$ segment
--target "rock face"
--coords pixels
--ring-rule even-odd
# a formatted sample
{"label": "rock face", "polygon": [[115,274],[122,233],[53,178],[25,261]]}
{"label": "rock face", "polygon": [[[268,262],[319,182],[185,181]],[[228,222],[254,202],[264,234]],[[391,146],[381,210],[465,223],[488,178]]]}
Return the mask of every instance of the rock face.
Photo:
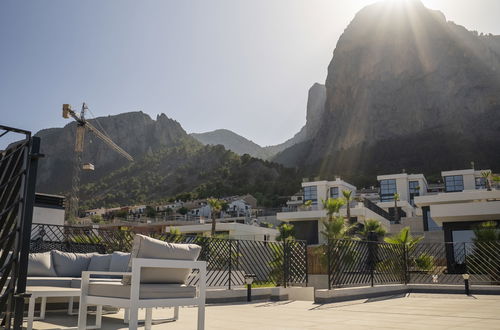
{"label": "rock face", "polygon": [[328,72],[326,83],[326,108],[319,122],[319,127],[310,141],[283,152],[276,159],[284,163],[301,167],[308,173],[323,176],[341,175],[354,179],[362,174],[379,174],[403,169],[435,173],[441,170],[468,167],[472,160],[481,166],[497,169],[500,161],[500,36],[480,35],[446,20],[442,13],[425,8],[420,1],[384,1],[366,7],[357,14],[338,41]]}
{"label": "rock face", "polygon": [[[157,117],[156,121],[152,119],[146,114],[139,112],[130,112],[114,116],[102,117],[89,121],[94,126],[109,136],[112,140],[135,158],[141,158],[146,152],[151,152],[163,146],[172,146],[186,139],[191,139],[183,129],[179,123],[162,114]],[[72,122],[63,128],[54,128],[42,130],[35,135],[41,137],[41,151],[45,156],[39,163],[37,179],[37,191],[51,193],[64,192],[70,190],[73,167],[76,122]],[[95,172],[82,172],[81,177],[82,184],[96,180],[129,162],[113,150],[87,130],[85,136],[84,152],[82,156],[82,163],[88,162],[95,165]]]}

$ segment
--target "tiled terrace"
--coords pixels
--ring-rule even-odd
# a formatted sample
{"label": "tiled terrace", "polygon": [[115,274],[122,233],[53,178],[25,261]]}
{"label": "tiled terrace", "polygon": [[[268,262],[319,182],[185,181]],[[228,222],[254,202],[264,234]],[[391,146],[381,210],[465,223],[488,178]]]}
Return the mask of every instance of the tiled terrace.
{"label": "tiled terrace", "polygon": [[[500,296],[478,296],[427,294],[411,294],[406,296],[351,301],[347,302],[318,305],[308,302],[295,301],[275,302],[256,302],[245,304],[209,305],[206,310],[206,329],[256,330],[275,329],[424,329],[500,329]],[[153,325],[153,329],[166,329],[170,330],[185,329],[196,329],[196,308],[181,308],[179,320],[175,322]],[[43,322],[35,322],[34,329],[54,329],[76,324],[76,316],[63,316],[62,314],[48,313],[48,318]],[[103,316],[103,329],[127,329],[122,320],[123,313]],[[153,318],[172,317],[172,310],[154,310]]]}

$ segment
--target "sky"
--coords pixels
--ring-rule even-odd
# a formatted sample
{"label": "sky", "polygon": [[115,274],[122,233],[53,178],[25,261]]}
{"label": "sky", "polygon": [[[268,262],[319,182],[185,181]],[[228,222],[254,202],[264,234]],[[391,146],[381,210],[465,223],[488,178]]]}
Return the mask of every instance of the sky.
{"label": "sky", "polygon": [[[0,5],[0,124],[36,132],[40,129],[65,126],[69,121],[61,117],[62,103],[68,103],[78,109],[84,101],[96,117],[141,110],[154,118],[161,112],[178,121],[188,133],[209,131],[221,128],[229,129],[263,146],[278,144],[293,136],[305,123],[307,95],[309,89],[315,82],[324,83],[337,40],[357,11],[375,1],[365,0],[155,0],[142,1],[122,0],[90,0],[82,1],[60,0],[1,0]],[[422,0],[429,8],[441,10],[448,19],[471,30],[500,35],[500,0]]]}

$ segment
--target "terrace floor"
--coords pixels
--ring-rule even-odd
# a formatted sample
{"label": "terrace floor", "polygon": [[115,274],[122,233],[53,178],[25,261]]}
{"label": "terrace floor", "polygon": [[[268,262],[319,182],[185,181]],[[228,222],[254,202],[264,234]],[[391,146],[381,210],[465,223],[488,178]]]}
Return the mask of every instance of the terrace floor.
{"label": "terrace floor", "polygon": [[[275,329],[424,329],[500,329],[500,296],[478,296],[427,294],[411,294],[404,296],[397,296],[318,305],[310,302],[296,301],[270,302],[254,302],[247,304],[208,305],[206,309],[206,329],[256,330]],[[170,330],[185,329],[196,329],[196,308],[181,308],[179,321],[154,325],[153,329],[166,329]],[[46,321],[34,322],[34,329],[55,329],[64,326],[75,326],[77,320],[77,316],[65,316],[61,313],[48,313]],[[103,329],[127,329],[122,320],[123,312],[103,316]],[[153,318],[167,318],[172,316],[173,310],[158,309],[153,312]],[[88,320],[93,323],[93,317]]]}

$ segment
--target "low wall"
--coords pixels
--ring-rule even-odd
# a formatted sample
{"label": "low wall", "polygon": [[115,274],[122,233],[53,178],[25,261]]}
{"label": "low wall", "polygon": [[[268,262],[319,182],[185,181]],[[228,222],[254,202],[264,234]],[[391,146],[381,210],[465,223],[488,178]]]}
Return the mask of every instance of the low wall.
{"label": "low wall", "polygon": [[[465,290],[464,285],[422,284],[398,284],[394,285],[387,285],[371,287],[369,286],[363,287],[341,288],[336,288],[331,290],[325,289],[315,290],[314,302],[320,304],[372,298],[397,295],[404,295],[412,293],[430,293],[453,294],[465,294]],[[470,295],[500,295],[500,286],[488,286],[472,285],[470,288]]]}

